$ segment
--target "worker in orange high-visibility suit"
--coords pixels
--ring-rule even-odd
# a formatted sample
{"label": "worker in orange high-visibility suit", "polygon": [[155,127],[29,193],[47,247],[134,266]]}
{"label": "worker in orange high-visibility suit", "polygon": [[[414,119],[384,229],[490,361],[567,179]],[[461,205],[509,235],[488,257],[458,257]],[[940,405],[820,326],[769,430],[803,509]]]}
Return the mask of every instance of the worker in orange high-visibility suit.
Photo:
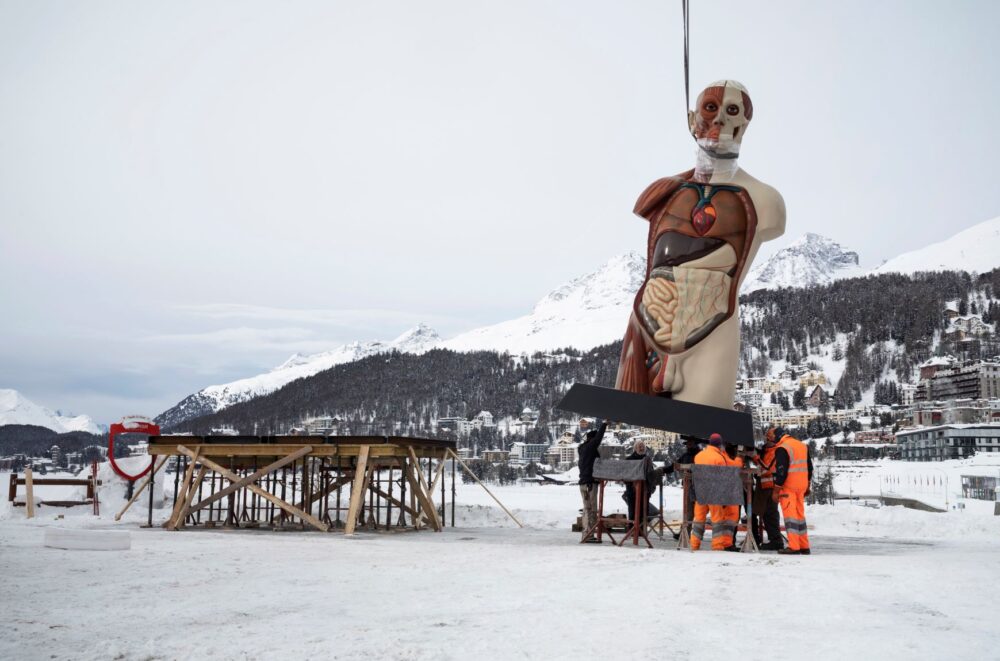
{"label": "worker in orange high-visibility suit", "polygon": [[805,516],[805,498],[809,493],[813,467],[807,446],[799,440],[787,434],[779,435],[774,427],[767,431],[768,437],[779,439],[775,446],[773,475],[774,487],[772,494],[773,499],[780,504],[785,524],[788,547],[778,551],[779,554],[792,555],[807,555],[811,553]]}
{"label": "worker in orange high-visibility suit", "polygon": [[[706,517],[710,517],[712,524],[712,550],[738,551],[740,549],[733,544],[739,517],[740,505],[706,505],[696,502],[690,543],[692,550],[699,551],[706,526]],[[720,434],[715,433],[710,436],[709,441],[710,445],[695,456],[694,463],[703,465],[732,466],[743,467],[741,458],[730,458],[724,449],[724,440]]]}

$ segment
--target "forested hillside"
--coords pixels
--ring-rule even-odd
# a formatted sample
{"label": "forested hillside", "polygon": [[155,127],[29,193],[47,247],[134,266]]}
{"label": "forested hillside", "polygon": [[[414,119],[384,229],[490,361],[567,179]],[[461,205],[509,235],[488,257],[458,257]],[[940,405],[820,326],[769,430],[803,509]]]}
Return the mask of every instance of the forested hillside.
{"label": "forested hillside", "polygon": [[955,303],[959,314],[980,314],[985,322],[995,324],[1000,318],[1000,303],[995,299],[1000,290],[1000,268],[974,278],[965,272],[926,273],[913,276],[890,274],[837,281],[829,285],[794,289],[760,290],[742,298],[742,369],[747,375],[764,376],[772,372],[772,362],[780,360],[790,364],[806,363],[822,354],[846,362],[837,385],[837,406],[845,407],[859,401],[861,392],[888,378],[900,383],[914,382],[917,376],[917,366],[932,355],[952,355],[969,359],[988,358],[1000,354],[996,335],[957,344],[943,337],[942,331],[948,326],[943,312],[947,303]]}
{"label": "forested hillside", "polygon": [[206,433],[213,427],[230,426],[246,433],[281,433],[304,418],[324,414],[339,415],[355,430],[363,428],[373,433],[390,433],[394,422],[402,423],[404,432],[411,433],[431,429],[432,421],[445,416],[473,416],[481,410],[488,410],[498,418],[518,416],[525,407],[540,409],[542,423],[552,419],[554,405],[572,382],[580,381],[613,386],[620,349],[620,342],[585,352],[566,349],[550,355],[537,354],[529,358],[486,352],[459,353],[438,348],[420,356],[395,352],[368,357],[292,383],[275,392],[181,424],[174,428]]}
{"label": "forested hillside", "polygon": [[[489,352],[460,353],[438,349],[419,356],[395,352],[367,357],[291,383],[275,392],[175,426],[172,430],[208,433],[212,428],[230,426],[244,433],[282,433],[305,418],[321,415],[339,415],[352,429],[391,434],[395,422],[403,433],[427,432],[437,418],[448,416],[471,416],[488,409],[496,418],[517,417],[526,406],[540,411],[540,424],[561,417],[552,407],[575,380],[611,386],[617,369],[620,341],[585,352],[566,349],[527,358]],[[846,408],[858,402],[862,392],[874,386],[878,397],[887,401],[898,397],[898,389],[889,383],[914,381],[918,364],[934,353],[961,352],[970,358],[1000,354],[1000,347],[993,337],[955,347],[942,338],[944,305],[955,301],[961,313],[980,314],[987,323],[1000,319],[1000,308],[994,294],[1000,291],[1000,269],[975,278],[965,273],[943,273],[909,276],[890,274],[838,281],[828,285],[799,289],[760,290],[740,299],[743,311],[743,372],[752,375],[768,375],[778,360],[790,364],[832,360],[843,366],[832,405]]]}

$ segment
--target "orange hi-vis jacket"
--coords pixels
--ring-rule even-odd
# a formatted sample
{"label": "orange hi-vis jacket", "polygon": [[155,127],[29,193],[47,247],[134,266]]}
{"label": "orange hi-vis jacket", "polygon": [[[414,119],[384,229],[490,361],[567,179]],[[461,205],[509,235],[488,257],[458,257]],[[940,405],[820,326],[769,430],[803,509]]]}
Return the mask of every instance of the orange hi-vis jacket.
{"label": "orange hi-vis jacket", "polygon": [[774,487],[773,468],[774,468],[776,444],[769,447],[765,447],[763,454],[761,456],[761,464],[762,472],[760,475],[760,487],[763,489],[771,489]]}
{"label": "orange hi-vis jacket", "polygon": [[785,434],[774,448],[783,448],[788,454],[790,464],[787,477],[782,487],[794,491],[806,491],[809,487],[808,460],[808,447],[799,440]]}
{"label": "orange hi-vis jacket", "polygon": [[708,446],[695,456],[694,463],[704,465],[731,466],[743,467],[743,461],[738,457],[735,459],[730,458],[723,449],[713,446]]}

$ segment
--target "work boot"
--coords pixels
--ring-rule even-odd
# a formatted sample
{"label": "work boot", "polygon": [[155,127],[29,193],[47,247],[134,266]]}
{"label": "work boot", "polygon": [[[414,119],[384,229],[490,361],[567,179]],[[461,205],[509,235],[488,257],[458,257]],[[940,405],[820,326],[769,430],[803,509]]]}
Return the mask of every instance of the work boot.
{"label": "work boot", "polygon": [[799,549],[799,554],[802,555],[810,555],[811,553],[810,549],[809,548]]}
{"label": "work boot", "polygon": [[724,549],[725,551],[732,552],[740,552],[741,550],[738,546],[734,545],[732,545],[725,548]]}
{"label": "work boot", "polygon": [[758,545],[760,550],[772,551],[779,551],[784,548],[783,542],[773,541],[766,542],[768,543]]}
{"label": "work boot", "polygon": [[782,548],[777,551],[778,554],[783,555],[799,555],[801,551],[788,548]]}

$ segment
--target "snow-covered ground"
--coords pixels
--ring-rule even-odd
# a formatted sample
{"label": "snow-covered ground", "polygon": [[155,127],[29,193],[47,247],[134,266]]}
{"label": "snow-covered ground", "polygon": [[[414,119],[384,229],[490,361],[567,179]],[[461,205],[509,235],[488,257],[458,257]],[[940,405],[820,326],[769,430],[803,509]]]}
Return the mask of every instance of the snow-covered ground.
{"label": "snow-covered ground", "polygon": [[[37,519],[26,521],[23,509],[0,503],[0,569],[5,585],[0,631],[0,659],[346,658],[432,659],[585,658],[596,656],[713,659],[728,653],[760,660],[806,653],[812,659],[996,658],[1000,634],[995,608],[1000,518],[969,510],[932,514],[894,507],[878,509],[845,503],[808,509],[814,555],[808,557],[678,552],[666,541],[651,549],[578,544],[569,527],[580,506],[575,485],[490,487],[528,527],[519,530],[477,485],[458,484],[457,527],[442,532],[333,534],[251,531],[139,529],[146,507],[131,510],[119,524],[112,520],[121,503],[121,486],[109,478],[99,519],[84,506],[70,511],[40,508]],[[68,551],[42,547],[44,530],[51,527],[131,531],[132,550],[118,552]],[[707,631],[722,621],[732,625],[722,651]],[[679,490],[668,488],[665,497],[668,513],[679,508]],[[157,524],[167,518],[166,506],[153,510]],[[623,504],[616,493],[607,499],[618,510]]]}

